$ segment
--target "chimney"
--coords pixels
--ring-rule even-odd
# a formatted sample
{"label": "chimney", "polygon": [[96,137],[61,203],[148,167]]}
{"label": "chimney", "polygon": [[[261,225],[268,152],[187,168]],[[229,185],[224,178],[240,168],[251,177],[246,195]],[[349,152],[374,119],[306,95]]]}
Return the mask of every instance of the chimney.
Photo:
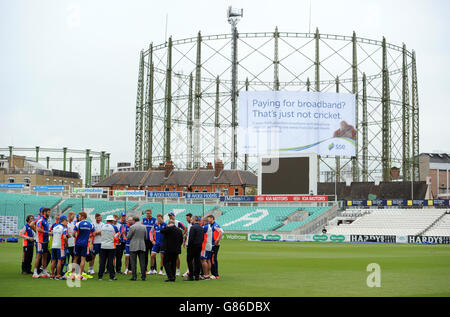
{"label": "chimney", "polygon": [[212,171],[213,167],[211,162],[208,162],[206,168],[207,169],[211,169]]}
{"label": "chimney", "polygon": [[165,178],[169,178],[168,177],[174,168],[173,166],[173,162],[171,161],[166,161],[165,166]]}
{"label": "chimney", "polygon": [[218,177],[223,169],[224,169],[224,165],[222,161],[221,160],[217,160],[216,162],[215,160],[215,177]]}

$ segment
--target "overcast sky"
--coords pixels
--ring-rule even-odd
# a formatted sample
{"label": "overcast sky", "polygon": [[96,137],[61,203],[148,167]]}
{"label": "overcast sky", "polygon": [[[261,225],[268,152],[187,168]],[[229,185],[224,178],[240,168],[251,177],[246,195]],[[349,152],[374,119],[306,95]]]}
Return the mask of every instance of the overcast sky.
{"label": "overcast sky", "polygon": [[[203,35],[228,33],[230,28],[226,20],[226,9],[230,5],[244,9],[244,17],[238,26],[241,32],[272,31],[276,25],[280,31],[307,32],[309,24],[309,0],[247,0],[221,1],[129,0],[0,0],[0,148],[12,145],[20,147],[65,147],[83,149],[103,150],[112,153],[112,167],[119,161],[134,161],[135,102],[139,51],[151,42],[156,43],[164,42],[166,14],[168,14],[168,34],[177,39],[195,36],[200,29]],[[450,0],[354,1],[312,0],[312,29],[319,27],[321,33],[350,35],[354,29],[360,37],[380,39],[385,36],[388,42],[399,45],[404,42],[408,48],[416,50],[418,66],[420,110],[420,152],[440,150],[449,152],[450,85],[449,58]]]}

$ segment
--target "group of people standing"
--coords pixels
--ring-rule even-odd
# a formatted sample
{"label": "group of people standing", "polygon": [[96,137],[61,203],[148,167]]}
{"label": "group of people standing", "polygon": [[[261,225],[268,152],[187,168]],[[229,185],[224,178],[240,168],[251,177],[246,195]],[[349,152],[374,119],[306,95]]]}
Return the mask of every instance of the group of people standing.
{"label": "group of people standing", "polygon": [[[89,223],[86,212],[81,212],[75,216],[74,212],[56,218],[53,224],[49,225],[50,209],[41,207],[38,217],[28,215],[24,226],[19,235],[24,239],[23,244],[22,274],[33,274],[33,278],[49,277],[53,279],[64,279],[68,278],[82,280],[93,278],[95,258],[99,255],[98,279],[102,280],[107,272],[111,281],[117,280],[116,274],[122,274],[122,258],[125,253],[125,274],[132,274],[131,280],[137,280],[137,263],[139,259],[141,279],[146,281],[146,275],[158,274],[167,276],[166,282],[173,282],[180,273],[180,257],[182,246],[187,249],[187,271],[183,276],[187,277],[186,281],[219,278],[217,257],[223,232],[212,214],[206,217],[194,216],[188,212],[186,216],[186,226],[175,218],[175,214],[170,211],[168,223],[164,222],[163,214],[153,218],[151,209],[147,209],[142,220],[137,216],[127,218],[125,213],[107,216],[106,223],[102,222],[102,215],[96,214],[94,223]],[[37,249],[33,272],[30,272],[34,246]],[[160,269],[157,273],[157,253],[160,253]],[[49,236],[53,236],[50,253]],[[51,273],[46,269],[51,261]],[[87,273],[83,271],[88,262]],[[67,267],[70,262],[72,268]]]}

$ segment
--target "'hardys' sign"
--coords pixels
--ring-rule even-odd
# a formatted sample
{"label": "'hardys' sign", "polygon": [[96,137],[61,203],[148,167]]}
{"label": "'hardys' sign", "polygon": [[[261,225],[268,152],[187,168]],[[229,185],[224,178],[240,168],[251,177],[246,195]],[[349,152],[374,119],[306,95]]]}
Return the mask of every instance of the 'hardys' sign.
{"label": "'hardys' sign", "polygon": [[387,243],[396,243],[396,236],[394,235],[350,235],[350,242],[368,242]]}
{"label": "'hardys' sign", "polygon": [[413,244],[450,244],[450,236],[408,236],[408,243]]}

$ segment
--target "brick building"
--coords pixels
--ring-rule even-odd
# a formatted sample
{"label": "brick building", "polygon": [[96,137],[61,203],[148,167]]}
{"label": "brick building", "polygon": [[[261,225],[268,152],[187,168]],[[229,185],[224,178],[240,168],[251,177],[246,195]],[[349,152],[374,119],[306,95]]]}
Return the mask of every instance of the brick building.
{"label": "brick building", "polygon": [[197,192],[218,192],[222,194],[231,196],[236,195],[256,194],[257,176],[250,171],[236,170],[224,170],[224,165],[222,161],[216,161],[215,166],[210,163],[204,168],[200,168],[193,170],[175,170],[172,162],[170,160],[164,164],[160,163],[159,167],[145,171],[131,171],[117,172],[108,177],[93,186],[107,188],[111,190],[122,190],[126,189],[131,190],[166,191]]}
{"label": "brick building", "polygon": [[449,184],[450,176],[450,154],[422,153],[419,157],[420,181],[426,181],[427,177],[431,177],[431,188],[432,194],[434,199],[440,198],[441,199],[450,199],[450,182]]}
{"label": "brick building", "polygon": [[12,157],[4,157],[0,158],[0,183],[24,183],[26,188],[28,188],[34,185],[58,185],[66,186],[67,188],[76,187],[83,187],[83,181],[78,173],[47,168],[44,166],[34,161],[26,159],[24,156],[13,155]]}

